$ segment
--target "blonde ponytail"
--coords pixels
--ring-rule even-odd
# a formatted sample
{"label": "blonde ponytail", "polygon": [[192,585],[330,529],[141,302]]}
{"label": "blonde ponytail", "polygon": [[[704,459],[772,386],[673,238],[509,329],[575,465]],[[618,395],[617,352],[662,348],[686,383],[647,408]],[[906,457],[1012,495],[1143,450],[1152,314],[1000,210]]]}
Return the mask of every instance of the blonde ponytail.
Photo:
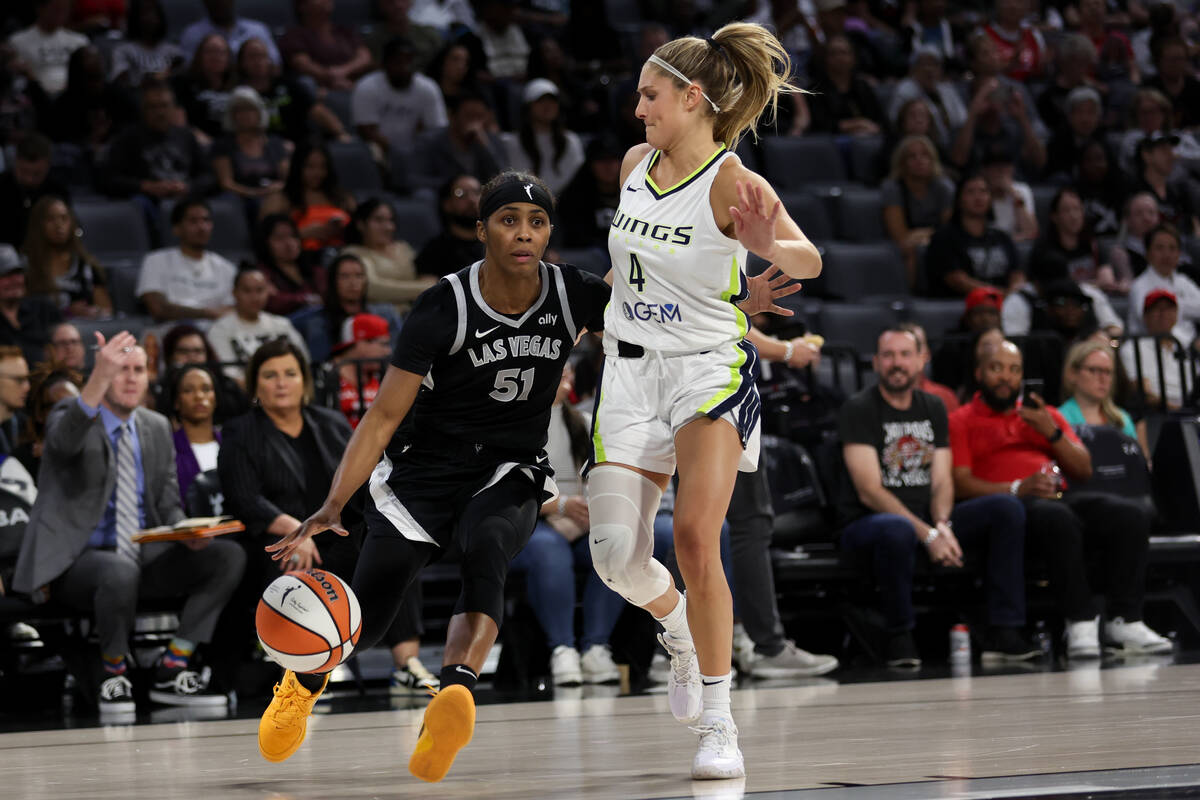
{"label": "blonde ponytail", "polygon": [[[779,95],[804,91],[791,82],[792,65],[788,54],[776,37],[760,24],[740,23],[727,24],[708,39],[686,37],[674,40],[658,48],[654,54],[703,88],[705,93],[720,110],[715,112],[705,103],[706,112],[714,116],[714,138],[733,150],[748,129],[757,138],[756,129],[760,120],[768,110],[767,121],[772,123],[776,117]],[[651,62],[653,66],[682,88],[687,88],[684,82]]]}

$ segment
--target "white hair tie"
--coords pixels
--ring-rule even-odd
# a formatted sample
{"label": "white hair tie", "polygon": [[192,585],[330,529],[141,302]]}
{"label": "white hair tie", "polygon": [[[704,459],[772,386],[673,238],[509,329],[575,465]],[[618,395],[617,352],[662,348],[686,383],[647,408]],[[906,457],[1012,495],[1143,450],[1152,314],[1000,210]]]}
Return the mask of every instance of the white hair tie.
{"label": "white hair tie", "polygon": [[[695,82],[690,79],[677,69],[656,55],[652,55],[648,58],[648,62],[658,66],[677,77],[686,84],[700,86]],[[714,113],[720,113],[720,108],[701,88],[701,95],[710,103]]]}

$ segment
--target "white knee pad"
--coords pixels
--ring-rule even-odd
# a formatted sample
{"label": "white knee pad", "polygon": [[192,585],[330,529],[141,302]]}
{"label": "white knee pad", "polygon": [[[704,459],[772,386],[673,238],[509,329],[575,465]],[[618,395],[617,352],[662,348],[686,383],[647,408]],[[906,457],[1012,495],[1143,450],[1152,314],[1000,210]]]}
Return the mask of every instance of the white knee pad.
{"label": "white knee pad", "polygon": [[663,494],[652,481],[631,470],[614,466],[600,466],[589,471],[587,484],[590,522],[589,543],[594,567],[607,586],[635,605],[644,606],[663,594],[670,587],[670,575],[666,568],[653,558],[653,524]]}

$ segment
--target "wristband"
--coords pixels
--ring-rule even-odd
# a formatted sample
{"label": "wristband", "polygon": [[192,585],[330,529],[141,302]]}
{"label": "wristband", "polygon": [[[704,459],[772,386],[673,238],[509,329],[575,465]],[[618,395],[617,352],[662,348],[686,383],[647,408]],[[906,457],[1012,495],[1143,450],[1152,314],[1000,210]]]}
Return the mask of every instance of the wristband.
{"label": "wristband", "polygon": [[1011,495],[1016,496],[1018,495],[1019,490],[1021,483],[1021,479],[1013,480],[1010,486],[1009,491]]}
{"label": "wristband", "polygon": [[559,495],[557,502],[557,513],[560,515],[566,515],[567,498],[565,495]]}
{"label": "wristband", "polygon": [[1054,433],[1047,438],[1047,440],[1050,444],[1054,444],[1063,438],[1064,434],[1063,430],[1057,426]]}
{"label": "wristband", "polygon": [[782,361],[789,364],[795,352],[795,343],[791,340],[785,341],[785,352]]}

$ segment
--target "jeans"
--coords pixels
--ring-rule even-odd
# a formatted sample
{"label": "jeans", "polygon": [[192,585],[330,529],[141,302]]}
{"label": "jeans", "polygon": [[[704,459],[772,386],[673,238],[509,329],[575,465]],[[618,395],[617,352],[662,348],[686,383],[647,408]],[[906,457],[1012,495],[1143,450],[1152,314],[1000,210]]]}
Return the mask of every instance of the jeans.
{"label": "jeans", "polygon": [[[962,547],[965,563],[981,558],[985,561],[988,624],[1000,627],[1021,627],[1025,622],[1024,567],[1025,509],[1021,502],[1008,495],[994,495],[965,501],[954,506],[950,518],[955,536]],[[888,631],[893,633],[911,630],[915,623],[912,601],[912,583],[917,554],[924,549],[908,519],[898,514],[882,513],[864,516],[845,528],[841,536],[841,548],[869,571],[879,588]]]}
{"label": "jeans", "polygon": [[545,633],[548,647],[575,646],[574,622],[576,594],[576,568],[587,570],[582,599],[583,628],[578,647],[581,652],[596,644],[606,645],[626,603],[620,595],[606,587],[593,567],[586,533],[571,543],[543,520],[539,520],[528,543],[511,563],[510,572],[525,572],[529,603]]}
{"label": "jeans", "polygon": [[1100,551],[1101,572],[1105,585],[1109,615],[1131,621],[1141,620],[1151,519],[1150,512],[1135,501],[1120,497],[1094,493],[1068,494],[1061,500],[1025,498],[1030,554],[1045,559],[1060,611],[1071,621],[1092,619],[1097,613],[1087,575],[1085,551]]}

